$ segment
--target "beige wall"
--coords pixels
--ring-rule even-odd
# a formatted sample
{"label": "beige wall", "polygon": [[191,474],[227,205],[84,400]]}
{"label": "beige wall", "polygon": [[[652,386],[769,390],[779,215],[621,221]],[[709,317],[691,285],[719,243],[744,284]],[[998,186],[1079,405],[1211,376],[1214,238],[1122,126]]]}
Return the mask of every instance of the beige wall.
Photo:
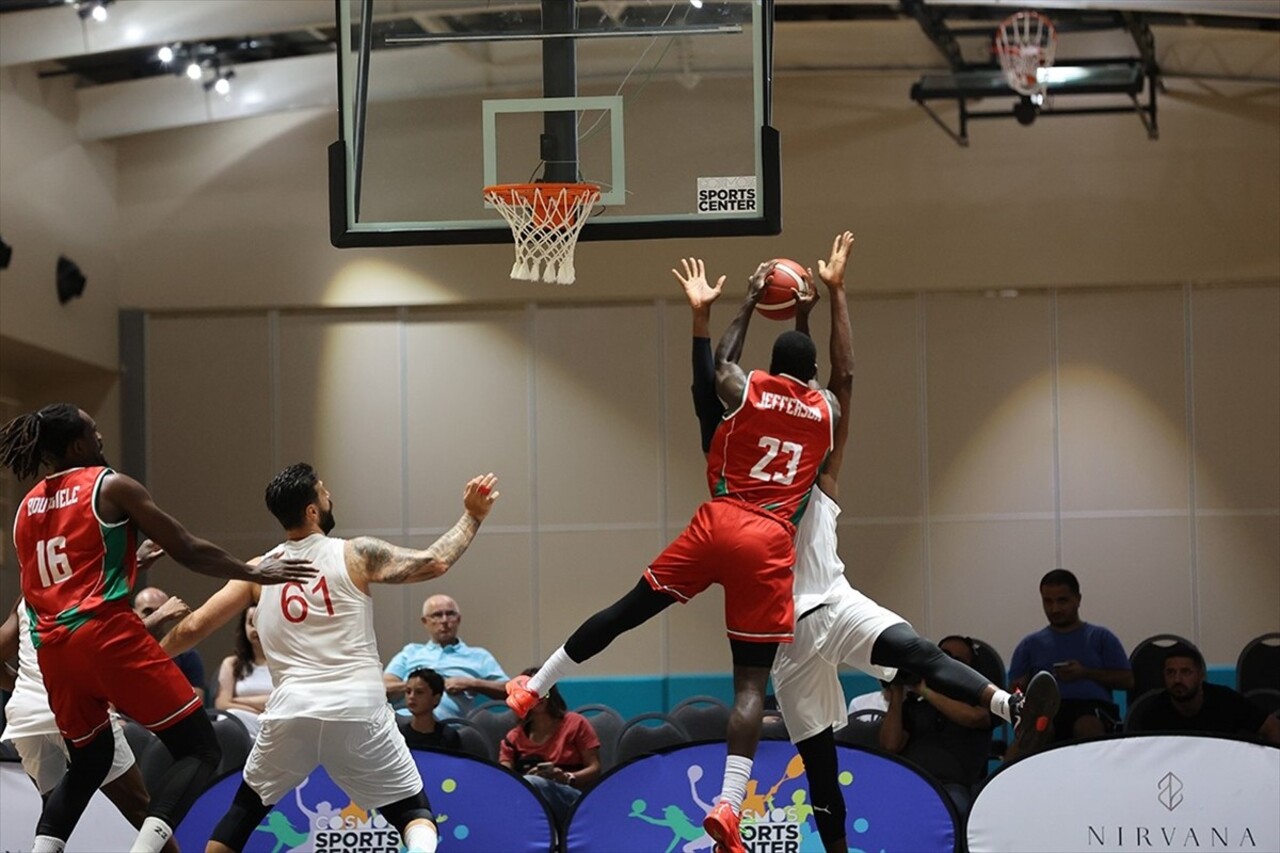
{"label": "beige wall", "polygon": [[[1129,648],[1152,633],[1171,631],[1199,640],[1211,662],[1232,663],[1243,643],[1280,621],[1280,559],[1275,536],[1280,515],[1280,466],[1269,443],[1280,422],[1280,287],[1031,292],[1013,299],[961,293],[857,298],[853,306],[858,362],[850,449],[842,476],[841,552],[855,583],[934,638],[953,631],[981,636],[1008,655],[1021,635],[1042,626],[1036,581],[1057,564],[1075,570],[1082,580],[1085,617],[1113,628]],[[276,535],[258,495],[274,469],[302,458],[315,464],[333,492],[339,531],[423,546],[455,520],[464,479],[490,469],[500,474],[502,498],[474,547],[447,577],[422,587],[381,592],[377,626],[385,655],[421,634],[417,608],[430,591],[449,591],[466,609],[468,639],[488,646],[513,672],[543,657],[589,614],[627,590],[706,493],[688,391],[688,318],[682,301],[611,305],[343,312],[253,313],[213,317],[158,313],[149,318],[151,461],[157,497],[201,530],[248,555]],[[625,636],[585,669],[593,674],[714,671],[728,667],[718,590]],[[760,364],[777,325],[755,322],[744,362]],[[718,312],[716,332],[731,314],[728,304]]]}
{"label": "beige wall", "polygon": [[[80,143],[75,134],[73,89],[70,78],[39,79],[30,67],[0,67],[0,234],[13,248],[12,264],[0,273],[0,335],[49,350],[59,356],[114,370],[117,362],[118,255],[116,147],[101,143]],[[66,255],[79,265],[88,280],[83,297],[61,306],[55,290],[55,269],[59,255]]]}

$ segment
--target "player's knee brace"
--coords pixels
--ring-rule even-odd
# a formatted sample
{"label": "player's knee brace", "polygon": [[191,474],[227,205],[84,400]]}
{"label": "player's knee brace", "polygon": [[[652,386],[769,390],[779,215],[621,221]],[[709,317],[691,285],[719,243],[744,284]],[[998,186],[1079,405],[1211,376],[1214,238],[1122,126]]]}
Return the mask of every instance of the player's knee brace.
{"label": "player's knee brace", "polygon": [[434,824],[435,820],[427,797],[424,790],[420,790],[418,793],[378,808],[379,810],[403,837],[406,827],[415,820],[427,820]]}
{"label": "player's knee brace", "polygon": [[248,785],[242,782],[234,797],[230,808],[212,832],[210,840],[218,842],[236,851],[242,850],[252,833],[266,816],[270,809]]}
{"label": "player's knee brace", "polygon": [[832,849],[832,844],[846,838],[846,808],[838,780],[837,756],[833,731],[829,727],[820,734],[797,743],[796,747],[804,762],[806,777],[809,785],[810,801],[820,837],[827,849]]}

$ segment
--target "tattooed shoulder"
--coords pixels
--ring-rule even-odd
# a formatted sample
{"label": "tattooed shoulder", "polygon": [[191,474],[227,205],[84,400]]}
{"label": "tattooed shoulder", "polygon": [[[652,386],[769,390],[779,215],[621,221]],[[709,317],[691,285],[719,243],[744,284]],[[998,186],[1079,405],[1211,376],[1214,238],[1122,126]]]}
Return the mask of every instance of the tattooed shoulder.
{"label": "tattooed shoulder", "polygon": [[391,547],[386,543],[373,537],[359,537],[351,541],[357,555],[361,557],[366,563],[367,568],[374,568],[384,564],[391,558]]}

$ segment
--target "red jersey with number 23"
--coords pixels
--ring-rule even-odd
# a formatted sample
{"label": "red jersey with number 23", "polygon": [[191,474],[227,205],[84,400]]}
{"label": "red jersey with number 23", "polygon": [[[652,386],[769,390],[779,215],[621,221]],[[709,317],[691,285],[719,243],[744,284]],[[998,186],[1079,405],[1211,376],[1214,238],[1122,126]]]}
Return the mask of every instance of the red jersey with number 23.
{"label": "red jersey with number 23", "polygon": [[724,421],[716,430],[708,457],[708,483],[713,497],[731,496],[764,509],[794,525],[799,521],[808,503],[810,490],[833,443],[834,418],[826,394],[788,375],[775,375],[760,371],[749,372],[743,398],[737,407],[725,415]]}
{"label": "red jersey with number 23", "polygon": [[31,614],[35,646],[59,642],[100,613],[128,607],[128,600],[136,575],[136,530],[129,520],[106,524],[97,514],[95,500],[103,479],[113,472],[106,467],[96,466],[71,469],[54,474],[37,483],[21,502],[14,524],[14,540],[20,568],[22,593]]}

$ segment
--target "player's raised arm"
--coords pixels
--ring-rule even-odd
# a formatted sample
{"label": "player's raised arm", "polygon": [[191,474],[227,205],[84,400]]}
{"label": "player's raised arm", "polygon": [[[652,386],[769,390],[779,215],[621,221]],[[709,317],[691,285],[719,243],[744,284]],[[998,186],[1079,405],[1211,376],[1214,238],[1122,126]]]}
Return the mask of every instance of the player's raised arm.
{"label": "player's raised arm", "polygon": [[760,264],[749,279],[746,296],[738,312],[721,338],[716,349],[716,386],[717,394],[727,407],[732,408],[738,404],[746,387],[747,375],[738,364],[751,318],[762,294],[769,274],[775,262],[769,261]]}
{"label": "player's raised arm", "polygon": [[490,473],[470,479],[464,489],[464,512],[456,524],[425,550],[417,550],[400,547],[372,537],[361,537],[347,541],[345,547],[345,558],[353,579],[363,587],[373,583],[403,584],[432,579],[445,573],[468,548],[499,495],[496,476]]}
{"label": "player's raised arm", "polygon": [[130,518],[143,533],[180,564],[193,571],[215,577],[271,584],[307,580],[315,575],[315,569],[304,562],[268,557],[255,566],[244,563],[214,544],[190,533],[181,523],[158,507],[145,487],[132,478],[119,473],[112,473],[103,480],[98,496],[100,514],[109,519]]}
{"label": "player's raised arm", "polygon": [[831,313],[830,355],[831,367],[828,389],[834,398],[833,411],[835,418],[832,449],[822,473],[822,489],[836,498],[836,482],[849,432],[849,413],[853,380],[854,359],[851,327],[844,282],[845,269],[854,238],[849,230],[834,237],[829,261],[818,260],[819,277],[827,287],[830,295]]}

